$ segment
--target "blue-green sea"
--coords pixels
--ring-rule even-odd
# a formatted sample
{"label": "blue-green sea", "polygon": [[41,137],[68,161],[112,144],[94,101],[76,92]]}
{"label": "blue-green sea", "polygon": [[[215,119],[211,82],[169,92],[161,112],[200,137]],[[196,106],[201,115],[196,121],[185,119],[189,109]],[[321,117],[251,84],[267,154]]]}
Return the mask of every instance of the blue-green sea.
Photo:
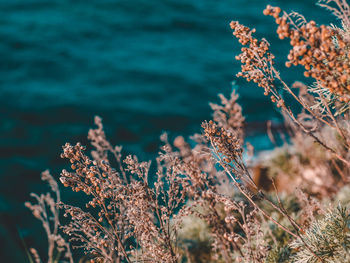
{"label": "blue-green sea", "polygon": [[[112,143],[124,145],[125,152],[135,154],[145,160],[154,157],[159,147],[159,135],[164,131],[169,132],[170,139],[180,135],[188,136],[199,131],[201,122],[210,118],[211,112],[207,102],[216,102],[218,93],[229,95],[234,84],[240,95],[240,102],[247,120],[247,137],[259,151],[271,147],[265,132],[265,121],[271,118],[277,125],[281,119],[279,113],[263,95],[262,90],[235,77],[241,66],[234,58],[241,50],[228,24],[233,19],[257,29],[257,36],[267,38],[277,58],[276,64],[286,82],[290,84],[297,80],[303,80],[298,69],[287,71],[284,65],[289,45],[288,41],[280,41],[275,34],[276,26],[272,18],[263,16],[262,11],[268,3],[279,6],[288,11],[297,11],[304,14],[307,19],[314,19],[319,23],[336,22],[334,18],[323,9],[316,7],[313,0],[276,1],[270,0],[0,0],[0,222],[1,262],[27,262],[22,241],[37,248],[43,256],[46,252],[46,237],[39,224],[22,203],[30,198],[28,193],[48,190],[40,183],[40,172],[49,168],[57,179],[60,170],[69,165],[59,157],[62,144],[68,141],[73,143],[80,141],[86,145],[88,129],[93,126],[93,116],[98,115],[103,118],[107,135]],[[64,192],[65,201],[75,197],[68,192]]]}

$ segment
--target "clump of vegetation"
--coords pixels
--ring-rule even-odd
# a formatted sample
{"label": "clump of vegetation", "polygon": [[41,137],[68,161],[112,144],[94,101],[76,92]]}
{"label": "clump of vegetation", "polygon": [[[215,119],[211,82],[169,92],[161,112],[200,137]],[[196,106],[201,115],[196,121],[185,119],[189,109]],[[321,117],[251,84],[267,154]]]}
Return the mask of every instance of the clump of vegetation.
{"label": "clump of vegetation", "polygon": [[[349,254],[350,244],[349,225],[350,227],[350,212],[345,208],[340,206],[330,211],[320,220],[315,220],[303,236],[303,237],[292,242],[291,248],[301,248],[293,257],[296,262],[317,262],[319,257],[325,262],[349,262],[350,258]],[[305,248],[305,245],[309,246],[311,250],[315,251],[315,255]],[[305,244],[301,242],[302,238]]]}
{"label": "clump of vegetation", "polygon": [[[237,58],[242,63],[242,71],[237,75],[258,84],[283,113],[290,139],[282,148],[278,148],[257,157],[257,161],[250,163],[243,157],[245,152],[251,152],[251,145],[244,141],[244,118],[234,90],[229,98],[220,94],[221,104],[211,104],[213,119],[202,123],[203,134],[194,134],[192,144],[180,136],[170,143],[166,134],[160,136],[163,145],[155,162],[139,161],[136,156],[124,156],[121,147],[113,145],[107,140],[100,117],[95,118],[96,128],[89,131],[89,139],[93,148],[89,154],[81,144],[65,144],[61,156],[70,162],[70,169],[62,171],[60,179],[63,185],[76,192],[81,191],[86,195],[85,207],[78,207],[62,203],[57,183],[48,172],[43,173],[43,180],[48,181],[57,198],[48,194],[39,196],[35,194],[36,204],[26,203],[37,219],[41,220],[48,236],[48,262],[73,262],[71,248],[83,249],[86,255],[80,262],[307,262],[350,262],[349,251],[349,223],[350,133],[349,112],[350,90],[350,8],[345,0],[323,0],[318,5],[328,8],[341,20],[343,28],[317,24],[296,13],[287,13],[276,7],[267,6],[263,13],[273,17],[278,25],[277,32],[280,38],[289,38],[292,48],[288,56],[287,66],[300,65],[305,68],[304,76],[313,78],[315,82],[310,87],[298,82],[291,86],[284,82],[274,64],[274,56],[269,50],[269,44],[266,39],[258,40],[253,35],[255,31],[237,22],[230,22],[233,34],[243,46]],[[280,90],[286,91],[301,107],[300,111],[290,108]],[[31,248],[31,260],[37,263],[42,262],[38,252]],[[60,209],[68,219],[61,220],[59,213]]]}

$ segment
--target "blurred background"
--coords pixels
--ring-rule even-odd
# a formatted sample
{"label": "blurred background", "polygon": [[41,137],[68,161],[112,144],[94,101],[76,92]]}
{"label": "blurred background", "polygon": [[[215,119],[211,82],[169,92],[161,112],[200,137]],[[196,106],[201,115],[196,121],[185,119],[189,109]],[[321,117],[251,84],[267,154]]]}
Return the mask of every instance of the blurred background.
{"label": "blurred background", "polygon": [[[239,52],[240,48],[229,27],[229,21],[235,20],[257,29],[257,36],[267,38],[277,58],[277,65],[287,83],[291,84],[296,80],[303,80],[298,69],[286,72],[284,62],[288,53],[289,42],[278,40],[275,33],[276,26],[272,18],[263,16],[262,12],[267,4],[276,5],[287,11],[297,11],[321,24],[334,20],[328,12],[315,6],[315,0],[274,1],[269,0],[59,0],[1,0],[0,5],[0,204],[0,253],[2,262],[27,262],[22,242],[37,248],[42,255],[46,255],[46,237],[39,222],[34,219],[23,204],[29,197],[30,192],[40,192],[48,190],[40,180],[40,172],[48,168],[57,179],[61,169],[69,165],[60,158],[61,146],[66,142],[87,144],[86,136],[95,115],[101,116],[111,143],[124,146],[124,152],[135,154],[144,160],[154,157],[159,147],[159,135],[166,130],[172,138],[178,135],[188,136],[199,131],[201,122],[210,118],[211,112],[207,102],[217,102],[217,93],[230,94],[233,81],[240,95],[240,102],[247,120],[247,138],[258,151],[272,147],[266,135],[266,120],[271,120],[278,125],[280,116],[260,89],[235,77],[241,66],[234,58]],[[76,197],[65,190],[63,198],[68,201]]]}

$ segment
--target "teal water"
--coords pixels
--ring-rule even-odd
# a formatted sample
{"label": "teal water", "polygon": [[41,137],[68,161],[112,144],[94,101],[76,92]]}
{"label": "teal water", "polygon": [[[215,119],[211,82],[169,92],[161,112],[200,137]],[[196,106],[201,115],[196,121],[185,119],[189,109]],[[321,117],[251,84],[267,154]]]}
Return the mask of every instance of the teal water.
{"label": "teal water", "polygon": [[1,0],[0,5],[0,126],[0,217],[1,223],[0,236],[3,246],[0,253],[11,262],[25,262],[18,229],[28,244],[39,246],[40,251],[44,252],[45,244],[41,230],[34,227],[35,222],[23,205],[30,192],[44,190],[39,181],[41,171],[49,168],[56,176],[66,163],[59,158],[60,148],[66,141],[86,143],[86,133],[93,123],[93,115],[99,115],[103,118],[107,132],[113,143],[125,145],[125,151],[137,154],[144,159],[152,157],[157,151],[159,134],[167,130],[171,136],[182,135],[186,136],[199,131],[201,121],[210,118],[209,101],[216,101],[218,92],[228,95],[232,89],[231,82],[236,81],[241,103],[248,121],[248,137],[259,150],[271,147],[266,139],[264,121],[271,118],[277,123],[280,117],[259,89],[235,78],[240,66],[234,59],[240,48],[228,25],[231,20],[237,20],[257,29],[257,36],[268,38],[278,59],[277,63],[287,83],[292,83],[296,78],[297,70],[287,73],[283,65],[287,54],[288,42],[278,40],[275,35],[276,26],[271,18],[262,16],[262,11],[267,3],[280,6],[289,11],[294,10],[305,14],[307,19],[314,19],[318,22],[326,22],[332,19],[327,12],[315,6],[312,0],[295,1],[239,0],[154,0]]}

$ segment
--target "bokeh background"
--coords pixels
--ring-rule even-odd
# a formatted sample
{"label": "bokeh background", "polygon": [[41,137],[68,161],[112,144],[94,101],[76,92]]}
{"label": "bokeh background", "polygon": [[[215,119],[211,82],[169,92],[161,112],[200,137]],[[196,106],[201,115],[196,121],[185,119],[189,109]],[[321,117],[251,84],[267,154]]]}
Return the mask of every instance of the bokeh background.
{"label": "bokeh background", "polygon": [[[307,19],[313,19],[320,23],[333,21],[328,12],[315,6],[315,0],[274,1],[270,0],[35,0],[0,0],[0,9],[0,223],[0,262],[27,262],[22,242],[36,247],[46,256],[46,238],[39,222],[34,219],[22,203],[29,199],[29,193],[48,190],[40,181],[40,172],[49,168],[57,179],[60,170],[69,165],[59,158],[61,147],[66,141],[87,143],[86,136],[89,128],[93,126],[93,116],[98,115],[102,117],[111,143],[123,145],[126,153],[136,154],[146,160],[154,157],[159,146],[159,135],[165,130],[173,137],[179,135],[187,136],[200,131],[200,122],[211,117],[208,102],[216,102],[218,93],[230,94],[233,80],[240,95],[240,102],[247,120],[247,137],[257,150],[267,149],[271,146],[265,134],[266,127],[265,122],[269,119],[278,124],[281,118],[268,99],[263,96],[262,90],[234,77],[241,66],[234,59],[240,48],[229,27],[230,20],[237,20],[258,30],[256,36],[267,38],[277,58],[277,65],[287,83],[302,80],[299,69],[286,71],[284,64],[288,51],[288,41],[278,41],[275,32],[276,26],[272,18],[263,16],[262,11],[267,4],[277,5],[288,11],[297,11],[304,14]],[[68,200],[76,198],[65,190],[63,199]]]}

